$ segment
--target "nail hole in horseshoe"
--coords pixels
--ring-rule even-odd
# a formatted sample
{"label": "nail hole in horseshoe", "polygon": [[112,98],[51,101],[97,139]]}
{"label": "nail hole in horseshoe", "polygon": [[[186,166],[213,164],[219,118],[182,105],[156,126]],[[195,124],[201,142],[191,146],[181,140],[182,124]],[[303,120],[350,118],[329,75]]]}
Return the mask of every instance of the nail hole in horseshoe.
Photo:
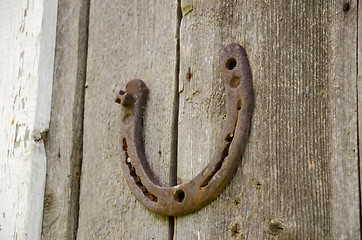
{"label": "nail hole in horseshoe", "polygon": [[184,200],[185,196],[185,194],[183,190],[177,190],[174,194],[174,198],[176,202],[180,203]]}
{"label": "nail hole in horseshoe", "polygon": [[242,100],[240,100],[239,99],[238,104],[237,110],[241,110],[242,104]]}
{"label": "nail hole in horseshoe", "polygon": [[226,61],[226,65],[225,65],[228,70],[231,70],[235,68],[237,64],[236,60],[234,59],[236,58],[231,58]]}
{"label": "nail hole in horseshoe", "polygon": [[143,184],[140,178],[137,174],[135,169],[132,165],[131,159],[129,158],[127,141],[124,137],[123,142],[122,149],[124,152],[126,156],[126,160],[125,162],[129,168],[130,174],[134,180],[136,184],[145,196],[151,200],[151,201],[156,202],[158,201],[158,198],[147,190],[145,186]]}
{"label": "nail hole in horseshoe", "polygon": [[227,135],[225,138],[225,141],[230,142],[232,141],[234,134],[232,133],[228,134]]}
{"label": "nail hole in horseshoe", "polygon": [[237,88],[240,84],[241,81],[239,77],[233,77],[230,81],[230,87],[233,88]]}

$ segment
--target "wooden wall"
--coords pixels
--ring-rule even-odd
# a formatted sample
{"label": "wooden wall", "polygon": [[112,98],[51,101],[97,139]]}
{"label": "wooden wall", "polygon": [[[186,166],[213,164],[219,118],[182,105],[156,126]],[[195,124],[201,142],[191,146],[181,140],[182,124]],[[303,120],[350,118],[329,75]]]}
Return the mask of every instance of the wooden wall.
{"label": "wooden wall", "polygon": [[[45,206],[44,239],[66,236],[74,240],[76,231],[78,239],[360,239],[360,188],[359,181],[357,57],[358,5],[357,1],[263,1],[230,0],[218,1],[184,0],[161,1],[64,1],[59,6],[57,45],[55,84],[61,91],[53,95],[52,119],[49,135],[49,155],[52,159],[48,166],[47,198],[53,205]],[[244,46],[248,54],[253,76],[255,103],[249,141],[236,174],[227,188],[216,200],[199,211],[177,218],[161,217],[145,209],[132,195],[123,177],[120,164],[121,146],[119,140],[120,107],[113,101],[115,89],[124,88],[129,79],[137,78],[144,80],[150,90],[145,119],[145,141],[146,151],[151,167],[164,185],[172,185],[176,181],[184,183],[196,176],[206,165],[215,149],[225,116],[224,88],[220,73],[219,54],[223,47],[234,41]],[[87,57],[81,53],[88,48]],[[80,188],[78,179],[81,167]],[[190,70],[192,78],[186,77]],[[61,140],[55,136],[65,136]]]}
{"label": "wooden wall", "polygon": [[0,239],[41,239],[44,191],[46,171],[46,158],[45,147],[51,109],[51,101],[54,59],[56,17],[57,13],[57,0],[36,1],[32,0],[26,0],[12,1],[0,0]]}
{"label": "wooden wall", "polygon": [[45,198],[43,221],[43,228],[42,235],[43,239],[74,239],[76,235],[77,229],[79,205],[79,184],[82,153],[83,122],[84,89],[87,51],[87,34],[89,2],[81,0],[59,0],[58,7],[58,13],[56,33],[57,35],[55,53],[55,61],[53,87],[52,102],[52,113],[50,121],[50,127],[47,137],[48,144],[46,148],[47,156],[47,181],[44,200]]}

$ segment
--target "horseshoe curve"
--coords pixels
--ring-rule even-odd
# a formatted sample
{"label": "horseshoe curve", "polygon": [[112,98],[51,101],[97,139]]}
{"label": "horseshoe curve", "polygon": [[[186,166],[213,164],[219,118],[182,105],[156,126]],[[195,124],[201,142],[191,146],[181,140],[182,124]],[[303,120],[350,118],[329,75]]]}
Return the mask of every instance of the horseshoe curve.
{"label": "horseshoe curve", "polygon": [[146,158],[143,141],[143,114],[145,109],[148,91],[144,81],[137,79],[131,80],[126,86],[126,91],[118,91],[115,101],[123,106],[121,116],[121,125],[122,165],[124,176],[133,195],[148,209],[161,215],[170,216],[180,216],[198,210],[217,198],[229,182],[236,171],[243,151],[247,142],[254,101],[252,77],[245,49],[238,44],[234,43],[228,45],[221,51],[220,58],[226,94],[226,105],[227,113],[222,133],[216,150],[207,166],[194,178],[190,182],[171,187],[163,187],[150,169]]}

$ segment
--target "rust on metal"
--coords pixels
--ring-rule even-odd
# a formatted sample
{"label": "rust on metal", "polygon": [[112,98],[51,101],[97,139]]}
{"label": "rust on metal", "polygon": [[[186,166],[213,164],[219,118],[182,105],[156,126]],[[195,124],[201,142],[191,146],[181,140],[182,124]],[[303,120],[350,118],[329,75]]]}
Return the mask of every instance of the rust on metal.
{"label": "rust on metal", "polygon": [[145,110],[148,90],[144,82],[138,79],[131,80],[126,86],[126,91],[118,91],[115,101],[123,106],[121,116],[121,127],[122,165],[125,179],[133,194],[145,207],[152,211],[165,216],[180,216],[198,210],[212,201],[220,194],[229,182],[236,171],[245,146],[247,142],[254,101],[252,77],[245,49],[238,44],[234,43],[225,47],[220,54],[220,58],[222,69],[222,74],[225,85],[226,105],[227,112],[224,127],[216,150],[207,166],[190,182],[171,187],[163,187],[156,179],[148,164],[145,153],[143,135],[143,115]]}

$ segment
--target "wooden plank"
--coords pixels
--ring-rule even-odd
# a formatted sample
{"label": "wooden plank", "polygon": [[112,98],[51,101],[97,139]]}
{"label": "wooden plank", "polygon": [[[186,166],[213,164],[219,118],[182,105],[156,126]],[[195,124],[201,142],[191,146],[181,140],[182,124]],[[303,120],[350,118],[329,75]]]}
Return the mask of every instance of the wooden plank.
{"label": "wooden plank", "polygon": [[[181,4],[183,12],[180,43],[180,105],[178,155],[178,176],[182,182],[189,181],[205,167],[212,154],[223,123],[224,109],[224,89],[220,74],[219,53],[224,46],[232,42],[238,42],[246,48],[252,70],[255,94],[255,110],[253,114],[250,138],[237,172],[230,184],[217,200],[199,211],[176,219],[175,239],[360,239],[358,164],[357,152],[356,73],[357,3],[352,1],[346,9],[345,1],[297,1],[290,3],[274,1],[200,1],[183,0]],[[189,68],[193,74],[191,79],[186,78]]]}
{"label": "wooden plank", "polygon": [[358,136],[359,142],[358,140],[359,146],[359,159],[360,191],[360,219],[362,219],[362,191],[361,193],[362,185],[362,168],[361,164],[362,150],[362,100],[362,4],[362,0],[358,0],[358,33],[357,46],[358,44],[357,51],[357,56],[358,66],[357,64],[358,71],[357,80],[358,102]]}
{"label": "wooden plank", "polygon": [[330,23],[331,34],[330,39],[330,80],[332,85],[330,89],[330,114],[331,130],[330,178],[331,198],[330,202],[331,220],[331,236],[337,239],[361,239],[359,176],[358,148],[357,95],[357,32],[357,1],[350,2],[340,1],[336,4],[331,5],[331,11],[332,15]]}
{"label": "wooden plank", "polygon": [[145,120],[145,141],[146,151],[151,167],[163,184],[167,185],[170,178],[170,166],[172,122],[172,113],[175,83],[176,45],[177,1],[163,1],[151,2],[142,0],[129,2],[113,1],[91,1],[89,27],[89,44],[85,100],[84,129],[84,150],[81,179],[80,212],[78,235],[78,239],[169,239],[169,222],[167,217],[162,217],[152,213],[146,209],[133,197],[124,179],[120,162],[121,148],[119,136],[120,113],[121,107],[114,102],[115,90],[124,87],[129,80],[136,78],[143,79],[149,88],[149,99],[147,105]]}
{"label": "wooden plank", "polygon": [[53,73],[57,0],[43,1],[1,1],[0,2],[0,137],[0,212],[0,239],[41,239],[41,228],[46,168],[46,157],[44,143],[49,123],[52,87]]}
{"label": "wooden plank", "polygon": [[43,222],[42,239],[75,239],[77,230],[80,172],[80,167],[82,155],[84,89],[86,64],[88,16],[89,1],[85,0],[60,0],[58,4],[58,12],[56,49],[55,68],[52,99],[52,111],[49,131],[47,141],[47,174]]}

